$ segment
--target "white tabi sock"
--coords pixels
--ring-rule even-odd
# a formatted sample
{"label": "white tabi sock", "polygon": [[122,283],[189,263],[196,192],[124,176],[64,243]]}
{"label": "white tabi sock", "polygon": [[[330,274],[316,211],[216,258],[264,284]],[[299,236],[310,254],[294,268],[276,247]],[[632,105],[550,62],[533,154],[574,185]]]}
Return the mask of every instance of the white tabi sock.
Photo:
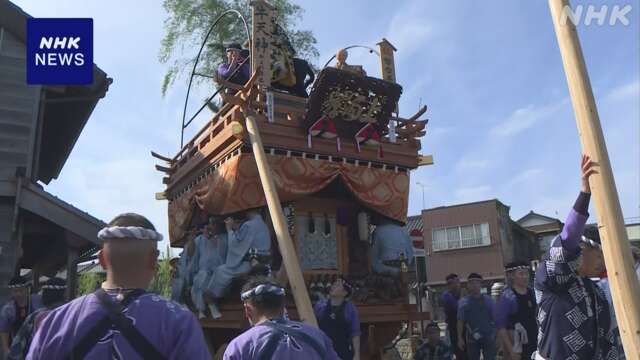
{"label": "white tabi sock", "polygon": [[208,307],[210,312],[213,319],[217,319],[222,317],[222,315],[219,310],[217,306],[214,304],[208,304]]}

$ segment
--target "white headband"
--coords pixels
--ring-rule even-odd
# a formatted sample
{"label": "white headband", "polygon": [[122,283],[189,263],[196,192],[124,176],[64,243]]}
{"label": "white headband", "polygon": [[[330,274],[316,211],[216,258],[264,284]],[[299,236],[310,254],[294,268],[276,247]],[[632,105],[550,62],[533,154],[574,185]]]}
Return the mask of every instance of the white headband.
{"label": "white headband", "polygon": [[582,236],[581,239],[582,242],[593,248],[601,249],[601,244],[598,243],[589,238]]}
{"label": "white headband", "polygon": [[115,239],[130,238],[141,240],[161,241],[164,238],[161,234],[153,230],[141,227],[131,226],[113,226],[109,227],[106,227],[99,231],[97,237],[101,240]]}
{"label": "white headband", "polygon": [[525,265],[516,265],[518,266],[509,267],[505,268],[505,271],[513,271],[523,269],[529,269],[529,266]]}
{"label": "white headband", "polygon": [[249,290],[241,294],[241,301],[245,301],[250,298],[256,296],[263,294],[272,294],[280,296],[285,296],[285,289],[281,287],[269,284],[261,284],[252,289]]}
{"label": "white headband", "polygon": [[44,285],[40,288],[42,289],[55,290],[60,290],[65,289],[68,287],[65,285]]}
{"label": "white headband", "polygon": [[28,282],[24,282],[26,283],[22,283],[9,285],[8,286],[9,289],[20,288],[27,287],[31,284]]}

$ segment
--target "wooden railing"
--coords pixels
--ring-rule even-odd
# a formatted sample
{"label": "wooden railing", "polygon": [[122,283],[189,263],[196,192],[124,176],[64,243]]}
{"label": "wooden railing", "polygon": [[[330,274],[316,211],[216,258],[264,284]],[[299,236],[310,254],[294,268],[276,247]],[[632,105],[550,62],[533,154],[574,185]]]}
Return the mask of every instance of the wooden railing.
{"label": "wooden railing", "polygon": [[[274,91],[274,115],[273,122],[262,121],[258,123],[265,147],[284,149],[311,154],[319,154],[324,157],[328,156],[341,157],[347,159],[382,163],[410,168],[417,167],[417,157],[420,146],[419,141],[412,139],[391,143],[387,138],[383,138],[382,143],[384,157],[380,158],[377,147],[365,146],[358,150],[353,140],[342,139],[342,149],[338,153],[335,139],[313,138],[313,148],[308,148],[307,135],[302,122],[305,113],[306,99]],[[213,163],[239,148],[249,141],[244,137],[236,137],[231,128],[232,122],[237,121],[243,124],[243,116],[238,106],[225,104],[215,116],[196,133],[188,143],[169,161],[170,168],[157,169],[167,173],[166,183],[170,192],[197,176],[194,170],[201,169],[203,162]],[[266,107],[265,102],[253,102],[255,111],[265,113]],[[233,84],[223,84],[230,88],[236,89],[241,87]]]}

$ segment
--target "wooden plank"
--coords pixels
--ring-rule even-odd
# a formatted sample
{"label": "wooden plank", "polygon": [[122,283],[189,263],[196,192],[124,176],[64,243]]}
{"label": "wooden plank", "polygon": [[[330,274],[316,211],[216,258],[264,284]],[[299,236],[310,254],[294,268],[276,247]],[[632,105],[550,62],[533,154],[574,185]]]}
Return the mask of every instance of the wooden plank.
{"label": "wooden plank", "polygon": [[76,297],[77,285],[77,261],[79,254],[79,250],[72,248],[67,248],[67,285],[66,295],[67,297],[67,301],[71,301]]}
{"label": "wooden plank", "polygon": [[199,172],[211,164],[218,161],[237,149],[238,147],[242,146],[242,142],[233,136],[231,127],[225,127],[220,134],[211,141],[183,166],[177,167],[175,173],[170,176],[170,183],[167,189],[167,194],[180,189],[180,187],[187,184],[198,176]]}
{"label": "wooden plank", "polygon": [[282,212],[281,203],[276,188],[271,170],[267,161],[257,124],[257,119],[253,116],[247,116],[246,121],[247,132],[251,138],[252,147],[269,210],[278,242],[279,248],[282,255],[283,263],[289,279],[289,284],[299,313],[302,321],[314,326],[318,325],[304,280],[298,258],[288,230],[288,227]]}
{"label": "wooden plank", "polygon": [[166,157],[154,152],[155,151],[151,151],[151,155],[156,158],[164,161],[170,163],[170,164],[174,162],[174,160],[170,158]]}
{"label": "wooden plank", "polygon": [[370,161],[389,164],[391,167],[396,166],[406,167],[412,169],[418,167],[418,159],[417,148],[412,147],[411,143],[382,143],[383,157],[380,159],[377,146],[361,146],[361,152],[358,152],[354,141],[346,141],[342,138],[341,145],[341,152],[337,151],[336,143],[335,139],[324,139],[316,137],[312,138],[312,148],[308,148],[307,138],[301,129],[294,130],[279,123],[265,124],[259,124],[260,130],[263,135],[265,145],[270,146],[311,153],[316,153],[338,157],[356,158],[364,162]]}

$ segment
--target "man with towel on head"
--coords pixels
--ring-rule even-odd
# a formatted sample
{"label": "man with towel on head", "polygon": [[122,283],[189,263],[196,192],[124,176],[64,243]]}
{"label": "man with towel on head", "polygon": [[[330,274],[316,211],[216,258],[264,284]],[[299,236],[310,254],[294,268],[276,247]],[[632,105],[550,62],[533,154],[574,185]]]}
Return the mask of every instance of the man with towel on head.
{"label": "man with towel on head", "polygon": [[63,278],[54,277],[43,283],[41,287],[42,291],[42,303],[43,307],[37,309],[26,318],[12,341],[9,353],[6,358],[9,360],[17,360],[24,359],[28,350],[34,333],[37,328],[49,311],[61,305],[65,302],[66,282]]}
{"label": "man with towel on head", "polygon": [[503,346],[503,360],[511,360],[530,359],[537,347],[537,309],[535,296],[533,290],[529,287],[530,273],[531,269],[529,263],[522,261],[509,262],[505,267],[507,286],[499,298],[495,310],[497,334],[499,343]]}
{"label": "man with towel on head", "polygon": [[285,295],[285,289],[263,276],[249,280],[242,289],[241,300],[244,304],[245,316],[253,327],[231,341],[224,354],[224,360],[241,360],[264,359],[292,360],[296,359],[313,360],[317,359],[328,360],[337,360],[338,356],[334,350],[331,341],[320,329],[298,322],[287,320],[284,315]]}
{"label": "man with towel on head", "polygon": [[156,273],[158,252],[156,243],[163,238],[145,217],[131,212],[118,216],[97,234],[104,243],[99,255],[100,264],[107,272],[107,279],[96,292],[78,298],[51,311],[41,323],[34,337],[26,359],[201,359],[211,359],[200,327],[194,315],[183,306],[145,291]]}
{"label": "man with towel on head", "polygon": [[[271,246],[271,239],[270,232],[268,227],[262,218],[259,209],[255,209],[247,211],[245,221],[236,229],[235,221],[228,217],[225,221],[227,233],[227,254],[225,263],[215,270],[207,287],[207,291],[211,294],[214,299],[219,299],[225,296],[232,281],[236,278],[248,274],[251,269],[251,258],[252,254],[259,257],[266,257],[270,256]],[[208,306],[211,314],[214,319],[222,317],[216,305],[212,303]]]}
{"label": "man with towel on head", "polygon": [[581,191],[568,216],[562,231],[552,242],[550,249],[536,270],[534,285],[538,307],[539,338],[536,359],[618,359],[618,351],[609,313],[609,305],[603,292],[591,279],[600,276],[604,269],[604,263],[599,234],[597,227],[584,227],[589,215],[588,210],[590,199],[590,176],[597,172],[597,164],[591,160],[589,156],[583,154],[581,166]]}
{"label": "man with towel on head", "polygon": [[11,300],[4,305],[0,310],[0,340],[2,348],[1,354],[7,354],[13,338],[17,333],[20,328],[27,317],[37,309],[42,307],[40,295],[29,293],[31,282],[22,276],[16,275],[9,282],[8,287],[11,293]]}

